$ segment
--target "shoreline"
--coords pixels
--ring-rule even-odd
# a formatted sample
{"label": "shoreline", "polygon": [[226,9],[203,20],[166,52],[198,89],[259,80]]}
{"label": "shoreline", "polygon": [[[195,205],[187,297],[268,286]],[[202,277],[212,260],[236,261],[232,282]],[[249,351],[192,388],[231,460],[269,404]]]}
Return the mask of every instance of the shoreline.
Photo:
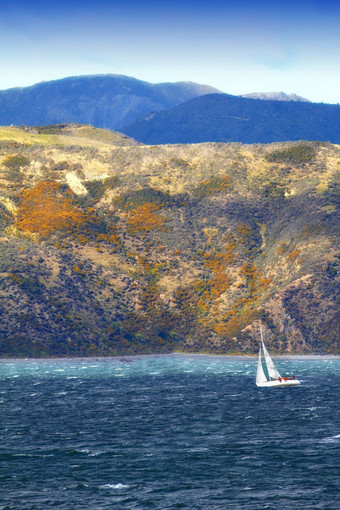
{"label": "shoreline", "polygon": [[[242,355],[238,354],[221,354],[199,353],[173,352],[175,353],[166,353],[144,354],[128,355],[106,356],[76,357],[65,357],[23,358],[0,358],[0,363],[23,362],[62,362],[85,362],[87,361],[92,362],[96,361],[103,362],[114,361],[127,362],[141,359],[171,357],[176,358],[205,357],[213,359],[253,360],[257,360],[257,354],[246,354]],[[340,360],[340,354],[280,354],[272,356],[276,359],[314,360],[331,359]]]}

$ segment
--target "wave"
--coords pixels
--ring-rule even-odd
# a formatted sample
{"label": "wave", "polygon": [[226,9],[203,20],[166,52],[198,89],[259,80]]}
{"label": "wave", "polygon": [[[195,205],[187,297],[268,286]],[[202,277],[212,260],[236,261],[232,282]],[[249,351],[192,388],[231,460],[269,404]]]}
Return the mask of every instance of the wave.
{"label": "wave", "polygon": [[125,489],[129,488],[129,486],[124,484],[119,483],[117,484],[105,484],[98,487],[101,489],[111,489],[118,490]]}
{"label": "wave", "polygon": [[335,443],[340,442],[340,434],[338,434],[336,435],[324,438],[320,441],[323,443]]}

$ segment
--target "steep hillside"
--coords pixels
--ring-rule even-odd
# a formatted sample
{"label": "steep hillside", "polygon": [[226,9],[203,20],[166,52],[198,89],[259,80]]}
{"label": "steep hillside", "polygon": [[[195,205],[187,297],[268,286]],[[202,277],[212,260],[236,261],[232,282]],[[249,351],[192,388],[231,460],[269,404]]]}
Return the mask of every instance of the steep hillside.
{"label": "steep hillside", "polygon": [[94,75],[73,77],[47,82],[42,82],[30,87],[9,89],[0,92],[0,125],[38,125],[71,122],[90,124],[100,128],[117,129],[151,112],[171,107],[203,94],[219,92],[213,87],[186,82],[153,84],[122,75]]}
{"label": "steep hillside", "polygon": [[182,351],[233,353],[257,351],[259,323],[263,324],[270,349],[279,352],[339,352],[339,186],[340,148],[329,143],[307,142],[250,146],[237,144],[210,143],[197,145],[144,146],[117,134],[78,125],[62,125],[39,128],[0,128],[0,356],[75,356]]}
{"label": "steep hillside", "polygon": [[259,100],[224,94],[209,94],[192,100],[168,110],[156,113],[143,119],[139,119],[133,123],[120,129],[126,134],[144,143],[151,144],[186,143],[217,142],[265,143],[301,140],[319,140],[340,143],[340,105],[319,104],[306,102]]}

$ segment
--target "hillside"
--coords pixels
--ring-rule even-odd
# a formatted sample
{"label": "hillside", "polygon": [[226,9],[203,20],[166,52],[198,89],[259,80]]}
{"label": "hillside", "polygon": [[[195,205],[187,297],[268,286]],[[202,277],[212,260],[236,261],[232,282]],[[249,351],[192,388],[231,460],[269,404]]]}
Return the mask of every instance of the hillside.
{"label": "hillside", "polygon": [[198,97],[165,111],[159,112],[137,120],[129,125],[121,128],[122,132],[144,143],[151,144],[186,143],[217,142],[265,143],[304,140],[311,140],[328,141],[334,143],[340,143],[340,105],[319,104],[304,102],[264,100],[252,99],[224,94],[211,94]]}
{"label": "hillside", "polygon": [[9,89],[0,92],[0,125],[38,125],[75,122],[93,125],[100,128],[116,129],[154,111],[172,107],[202,94],[220,92],[215,88],[190,82],[169,83],[153,84],[122,75],[92,75],[74,77],[39,83],[30,87]]}
{"label": "hillside", "polygon": [[118,134],[79,125],[60,125],[37,128],[0,128],[0,356],[81,356],[186,351],[223,353],[256,352],[258,345],[259,321],[264,325],[268,346],[273,352],[339,353],[339,189],[340,147],[327,143],[304,142],[264,145],[209,143],[197,145],[144,146]]}

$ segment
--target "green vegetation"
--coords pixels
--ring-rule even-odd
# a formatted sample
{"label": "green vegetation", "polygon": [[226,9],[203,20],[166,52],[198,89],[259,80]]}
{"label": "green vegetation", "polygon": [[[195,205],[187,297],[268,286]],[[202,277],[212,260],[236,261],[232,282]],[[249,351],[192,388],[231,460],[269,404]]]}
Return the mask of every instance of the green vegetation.
{"label": "green vegetation", "polygon": [[53,134],[57,134],[57,135],[61,134],[64,130],[69,128],[69,124],[57,124],[53,125],[49,125],[39,126],[34,127],[34,131],[38,133],[39,134],[46,134],[50,135]]}
{"label": "green vegetation", "polygon": [[90,200],[96,203],[102,199],[104,195],[107,190],[115,188],[119,186],[119,179],[116,177],[110,177],[100,180],[88,181],[84,183],[89,195]]}
{"label": "green vegetation", "polygon": [[272,162],[290,164],[299,165],[297,164],[310,163],[314,159],[317,153],[317,147],[320,145],[317,143],[300,143],[293,146],[279,150],[274,151],[266,155],[266,161]]}
{"label": "green vegetation", "polygon": [[32,133],[32,128],[0,128],[0,356],[82,356],[184,351],[224,353],[253,353],[257,350],[260,320],[265,328],[269,347],[276,352],[339,352],[338,315],[339,256],[337,223],[340,150],[335,145],[304,142],[277,144],[272,146],[227,144],[213,144],[149,147],[124,144],[125,138],[88,127],[63,125]]}
{"label": "green vegetation", "polygon": [[118,196],[114,202],[116,206],[127,210],[142,206],[148,203],[150,203],[160,207],[170,204],[171,198],[169,194],[164,192],[160,190],[149,187],[144,187],[144,188],[124,193]]}
{"label": "green vegetation", "polygon": [[9,169],[14,170],[18,170],[22,167],[28,165],[30,161],[27,157],[18,155],[14,155],[12,156],[8,156],[2,161],[2,165]]}
{"label": "green vegetation", "polygon": [[210,179],[206,181],[202,181],[199,185],[196,190],[196,196],[201,199],[205,197],[219,193],[224,193],[228,192],[231,185],[231,178],[227,175],[223,175],[221,176],[217,176]]}

